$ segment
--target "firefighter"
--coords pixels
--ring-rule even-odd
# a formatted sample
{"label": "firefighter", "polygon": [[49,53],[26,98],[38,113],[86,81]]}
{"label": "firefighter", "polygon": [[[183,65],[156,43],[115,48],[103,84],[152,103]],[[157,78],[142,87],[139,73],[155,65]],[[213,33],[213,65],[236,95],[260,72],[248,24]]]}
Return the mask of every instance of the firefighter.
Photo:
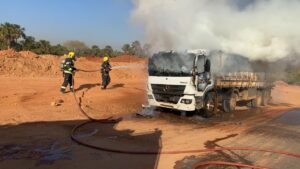
{"label": "firefighter", "polygon": [[103,62],[101,66],[102,82],[101,89],[107,89],[105,88],[109,85],[110,81],[110,78],[109,73],[111,70],[111,66],[109,62],[109,58],[110,57],[106,56],[103,58]]}
{"label": "firefighter", "polygon": [[62,67],[63,71],[64,81],[61,87],[60,91],[64,94],[67,87],[69,83],[70,86],[70,91],[73,92],[74,92],[73,80],[73,76],[76,70],[77,70],[74,65],[75,60],[76,62],[76,57],[74,52],[70,52],[69,51],[68,56],[64,61]]}

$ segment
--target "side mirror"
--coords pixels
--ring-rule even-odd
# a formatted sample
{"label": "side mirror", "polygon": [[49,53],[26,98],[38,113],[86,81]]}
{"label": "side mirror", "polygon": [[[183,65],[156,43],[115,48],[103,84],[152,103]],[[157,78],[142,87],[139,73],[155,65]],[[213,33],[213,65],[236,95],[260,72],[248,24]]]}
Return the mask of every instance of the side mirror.
{"label": "side mirror", "polygon": [[210,72],[211,63],[209,59],[207,59],[204,66],[204,71],[206,72]]}

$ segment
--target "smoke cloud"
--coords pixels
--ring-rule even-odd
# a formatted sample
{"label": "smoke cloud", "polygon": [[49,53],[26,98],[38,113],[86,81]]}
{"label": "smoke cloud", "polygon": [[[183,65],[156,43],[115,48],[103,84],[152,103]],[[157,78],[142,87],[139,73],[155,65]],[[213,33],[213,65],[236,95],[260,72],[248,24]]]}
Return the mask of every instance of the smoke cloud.
{"label": "smoke cloud", "polygon": [[145,41],[152,44],[154,50],[174,50],[197,49],[201,48],[208,49],[219,49],[229,53],[234,53],[245,56],[252,60],[263,60],[274,61],[289,56],[300,55],[300,22],[298,21],[300,16],[300,0],[198,0],[133,0],[135,8],[132,12],[131,18],[136,24],[140,24],[144,29]]}

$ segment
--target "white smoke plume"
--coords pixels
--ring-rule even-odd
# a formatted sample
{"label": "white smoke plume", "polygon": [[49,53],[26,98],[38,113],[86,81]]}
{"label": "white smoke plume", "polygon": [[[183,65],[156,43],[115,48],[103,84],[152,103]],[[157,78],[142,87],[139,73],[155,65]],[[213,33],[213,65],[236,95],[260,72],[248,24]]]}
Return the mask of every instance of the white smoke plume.
{"label": "white smoke plume", "polygon": [[144,29],[145,41],[151,44],[155,51],[162,50],[174,50],[197,49],[201,48],[210,49],[219,49],[226,52],[239,54],[254,60],[258,59],[272,61],[293,55],[300,55],[300,0],[132,0],[135,7],[131,17],[134,22],[141,25]]}

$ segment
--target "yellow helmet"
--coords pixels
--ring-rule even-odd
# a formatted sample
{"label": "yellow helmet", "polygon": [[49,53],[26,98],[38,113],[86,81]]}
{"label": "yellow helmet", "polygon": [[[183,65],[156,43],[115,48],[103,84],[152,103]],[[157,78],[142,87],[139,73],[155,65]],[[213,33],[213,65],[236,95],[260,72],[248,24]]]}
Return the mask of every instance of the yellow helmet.
{"label": "yellow helmet", "polygon": [[69,58],[73,58],[75,56],[75,52],[69,52],[68,55]]}
{"label": "yellow helmet", "polygon": [[109,59],[108,55],[107,57],[106,55],[103,59],[104,62],[108,61]]}

